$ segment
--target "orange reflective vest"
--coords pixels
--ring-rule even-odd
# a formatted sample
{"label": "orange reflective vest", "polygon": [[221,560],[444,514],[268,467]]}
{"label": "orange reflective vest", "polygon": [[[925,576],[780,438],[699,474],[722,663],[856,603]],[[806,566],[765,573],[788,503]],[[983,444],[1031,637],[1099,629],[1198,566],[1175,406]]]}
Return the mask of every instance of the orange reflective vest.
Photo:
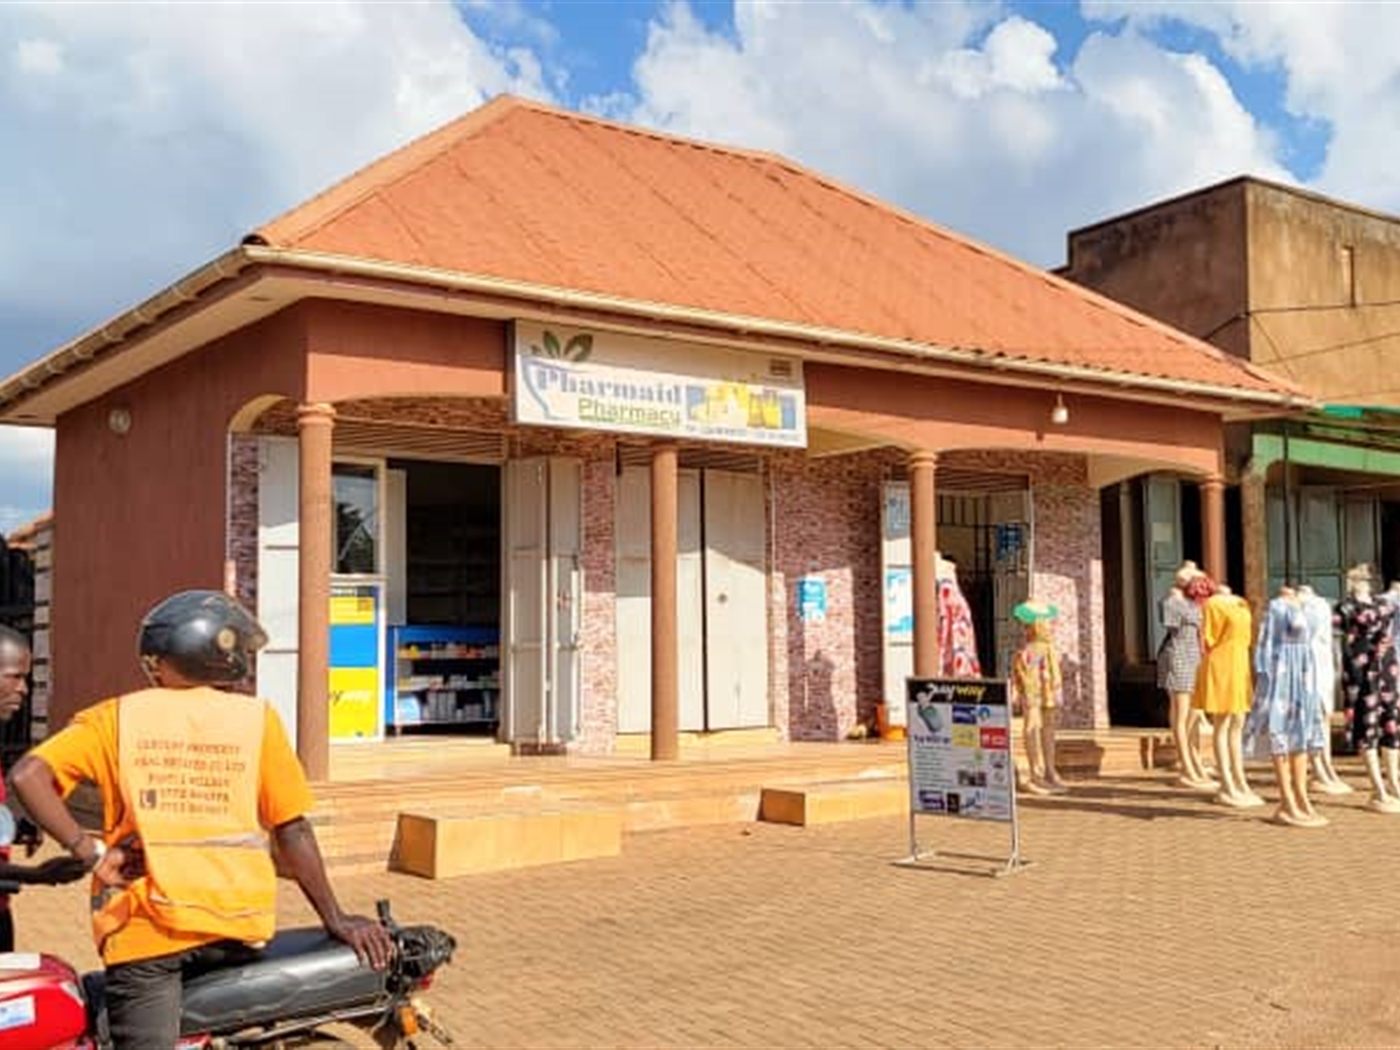
{"label": "orange reflective vest", "polygon": [[265,720],[263,700],[203,688],[174,690],[150,689],[121,697],[118,709],[120,794],[144,851],[145,873],[122,892],[102,895],[94,900],[94,932],[98,945],[127,923],[137,908],[171,931],[251,942],[269,940],[275,929],[276,874],[259,816],[260,759]]}

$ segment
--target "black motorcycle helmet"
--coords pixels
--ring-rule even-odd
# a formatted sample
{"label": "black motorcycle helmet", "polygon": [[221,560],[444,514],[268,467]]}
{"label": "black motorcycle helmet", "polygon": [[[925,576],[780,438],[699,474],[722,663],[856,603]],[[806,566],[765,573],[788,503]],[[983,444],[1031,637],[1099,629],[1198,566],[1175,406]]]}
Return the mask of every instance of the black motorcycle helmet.
{"label": "black motorcycle helmet", "polygon": [[157,660],[163,660],[184,677],[200,684],[223,685],[241,682],[250,672],[251,656],[267,643],[267,635],[248,611],[235,599],[219,591],[189,590],[170,596],[153,607],[142,621],[139,639],[140,661],[149,675],[154,671]]}

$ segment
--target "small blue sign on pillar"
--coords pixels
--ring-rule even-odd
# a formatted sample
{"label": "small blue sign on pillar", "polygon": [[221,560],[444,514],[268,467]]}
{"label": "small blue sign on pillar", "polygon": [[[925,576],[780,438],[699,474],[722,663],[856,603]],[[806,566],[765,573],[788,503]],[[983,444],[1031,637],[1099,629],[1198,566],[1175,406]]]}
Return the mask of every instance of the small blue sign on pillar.
{"label": "small blue sign on pillar", "polygon": [[801,619],[805,622],[824,623],[827,607],[827,586],[825,580],[819,577],[803,577],[798,582],[798,600]]}

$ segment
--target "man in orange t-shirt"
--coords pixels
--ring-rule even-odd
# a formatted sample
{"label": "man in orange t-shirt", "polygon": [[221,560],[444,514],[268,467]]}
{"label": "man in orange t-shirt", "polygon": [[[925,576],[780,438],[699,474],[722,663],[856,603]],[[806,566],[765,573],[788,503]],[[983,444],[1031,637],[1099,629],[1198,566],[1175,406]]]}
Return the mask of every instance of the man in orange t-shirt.
{"label": "man in orange t-shirt", "polygon": [[[0,624],[0,723],[8,722],[22,707],[28,691],[28,678],[31,668],[31,648],[25,636],[7,626]],[[82,864],[69,857],[54,857],[37,866],[24,866],[10,863],[10,842],[4,842],[0,847],[0,880],[29,884],[56,884],[73,881],[83,876]],[[15,940],[9,895],[0,893],[0,953],[15,951]],[[36,829],[22,819],[13,844],[25,846],[30,856],[39,843]],[[3,772],[0,768],[0,807],[4,806],[6,799]]]}
{"label": "man in orange t-shirt", "polygon": [[[106,967],[109,1023],[114,1050],[174,1047],[179,1035],[182,974],[245,952],[273,935],[276,873],[267,848],[269,833],[287,873],[298,883],[330,934],[354,947],[364,962],[383,969],[393,954],[392,938],[378,922],[342,913],[329,883],[308,816],[314,800],[276,712],[264,701],[226,690],[247,677],[251,656],[266,642],[266,635],[242,606],[219,591],[186,591],[157,604],[143,621],[140,640],[141,662],[154,687],[97,704],[77,714],[71,725],[27,754],[15,768],[14,789],[37,823],[94,870],[94,936]],[[84,779],[100,786],[104,807],[104,834],[99,838],[85,833],[62,800]]]}

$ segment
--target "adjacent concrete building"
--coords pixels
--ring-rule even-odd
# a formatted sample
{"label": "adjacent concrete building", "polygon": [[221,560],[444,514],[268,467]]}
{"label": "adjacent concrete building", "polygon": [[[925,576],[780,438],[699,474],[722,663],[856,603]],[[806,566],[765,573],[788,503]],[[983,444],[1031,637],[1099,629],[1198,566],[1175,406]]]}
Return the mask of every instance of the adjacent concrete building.
{"label": "adjacent concrete building", "polygon": [[[1400,346],[1400,218],[1246,176],[1102,221],[1069,234],[1065,276],[1216,345],[1224,352],[1291,379],[1323,406],[1302,416],[1227,428],[1228,577],[1258,604],[1283,581],[1306,582],[1330,597],[1340,596],[1347,566],[1370,561],[1389,579],[1400,577]],[[1104,494],[1106,545],[1113,552],[1106,574],[1121,581],[1123,630],[1109,645],[1116,694],[1126,699],[1150,700],[1152,659],[1160,635],[1155,603],[1182,558],[1200,556],[1197,485],[1174,474],[1156,473],[1111,487]]]}

